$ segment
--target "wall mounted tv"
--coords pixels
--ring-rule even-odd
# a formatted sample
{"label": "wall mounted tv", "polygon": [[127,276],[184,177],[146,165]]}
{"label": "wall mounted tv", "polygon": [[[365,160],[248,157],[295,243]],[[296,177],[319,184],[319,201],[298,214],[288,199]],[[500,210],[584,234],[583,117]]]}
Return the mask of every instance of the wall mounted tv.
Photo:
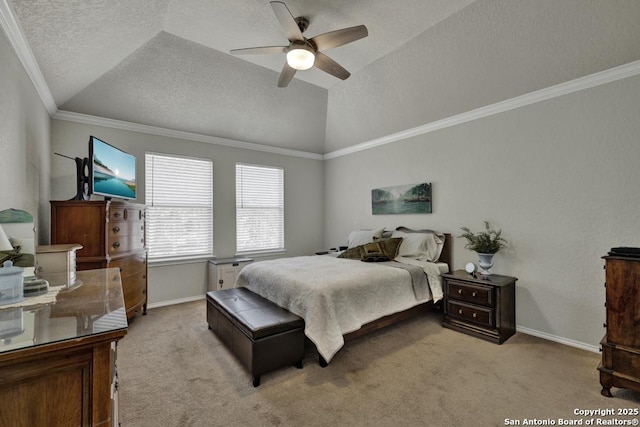
{"label": "wall mounted tv", "polygon": [[136,157],[121,150],[93,136],[90,136],[89,143],[89,192],[92,194],[101,195],[107,198],[115,197],[125,199],[136,199]]}

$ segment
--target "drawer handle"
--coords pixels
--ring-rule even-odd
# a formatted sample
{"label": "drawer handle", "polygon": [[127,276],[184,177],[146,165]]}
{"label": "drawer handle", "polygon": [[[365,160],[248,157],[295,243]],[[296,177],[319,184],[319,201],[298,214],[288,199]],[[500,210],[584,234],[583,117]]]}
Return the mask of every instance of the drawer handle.
{"label": "drawer handle", "polygon": [[458,294],[462,294],[462,289],[458,289]]}
{"label": "drawer handle", "polygon": [[472,295],[474,297],[476,297],[476,292],[473,292]]}
{"label": "drawer handle", "polygon": [[112,246],[115,248],[119,248],[120,247],[120,243],[118,242],[114,242]]}
{"label": "drawer handle", "polygon": [[477,313],[474,312],[472,315],[473,318],[477,318]]}
{"label": "drawer handle", "polygon": [[112,229],[114,233],[118,233],[120,230],[121,229],[117,226],[114,226],[116,227],[112,227],[114,228]]}
{"label": "drawer handle", "polygon": [[462,315],[463,314],[463,310],[461,309],[459,309],[458,312],[458,314]]}

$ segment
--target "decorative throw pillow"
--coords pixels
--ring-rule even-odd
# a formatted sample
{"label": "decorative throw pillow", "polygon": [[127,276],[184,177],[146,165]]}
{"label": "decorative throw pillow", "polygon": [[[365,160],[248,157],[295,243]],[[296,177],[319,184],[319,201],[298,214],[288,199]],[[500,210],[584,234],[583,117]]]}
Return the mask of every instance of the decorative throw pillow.
{"label": "decorative throw pillow", "polygon": [[368,259],[370,260],[381,260],[381,258],[385,258],[385,260],[389,260],[389,258],[385,252],[384,248],[384,244],[381,242],[376,242],[370,243],[361,246],[362,260]]}
{"label": "decorative throw pillow", "polygon": [[340,253],[336,258],[355,259],[360,260],[361,258],[361,253],[360,246],[356,246],[356,247],[349,248]]}
{"label": "decorative throw pillow", "polygon": [[393,260],[397,255],[402,238],[393,238],[389,239],[379,240],[375,242],[365,244],[350,248],[341,253],[337,258],[358,259],[367,262],[379,262]]}
{"label": "decorative throw pillow", "polygon": [[380,242],[384,244],[384,248],[385,254],[391,259],[395,259],[398,255],[399,251],[403,238],[401,237],[394,238],[388,238],[376,239],[376,242]]}

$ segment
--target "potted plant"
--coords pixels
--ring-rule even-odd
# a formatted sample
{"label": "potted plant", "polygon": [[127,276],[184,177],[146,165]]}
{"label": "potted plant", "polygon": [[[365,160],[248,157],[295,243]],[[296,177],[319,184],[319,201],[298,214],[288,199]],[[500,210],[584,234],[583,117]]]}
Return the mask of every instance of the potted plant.
{"label": "potted plant", "polygon": [[467,243],[465,249],[473,250],[478,254],[479,260],[478,264],[482,269],[480,273],[483,275],[488,275],[492,274],[489,270],[493,265],[492,258],[498,251],[506,247],[507,241],[501,236],[502,230],[494,230],[491,226],[488,221],[484,221],[485,226],[485,230],[475,233],[471,231],[468,227],[461,227],[464,233],[459,237],[467,239]]}

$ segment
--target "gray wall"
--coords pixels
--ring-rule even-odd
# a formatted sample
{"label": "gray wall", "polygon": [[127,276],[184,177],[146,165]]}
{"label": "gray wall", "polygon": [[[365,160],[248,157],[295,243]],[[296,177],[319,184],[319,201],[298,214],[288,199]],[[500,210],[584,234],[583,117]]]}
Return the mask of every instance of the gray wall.
{"label": "gray wall", "polygon": [[[88,135],[94,135],[136,156],[138,160],[138,171],[137,176],[139,188],[138,202],[145,203],[144,158],[147,151],[212,159],[214,172],[214,252],[217,257],[233,257],[235,250],[235,164],[239,162],[283,167],[285,176],[285,246],[288,256],[307,255],[323,248],[322,216],[323,212],[323,161],[210,144],[60,120],[52,120],[52,151],[74,157],[88,157]],[[168,265],[149,265],[149,305],[202,297],[206,288],[206,262],[182,263]],[[75,167],[73,161],[54,155],[51,168],[51,200],[66,200],[75,195]]]}
{"label": "gray wall", "polygon": [[[517,276],[517,324],[520,330],[595,349],[604,333],[604,277],[602,256],[613,246],[638,246],[640,194],[638,190],[640,149],[638,138],[640,134],[640,77],[636,76],[579,92],[371,149],[325,161],[326,202],[325,207],[326,244],[345,242],[349,231],[360,228],[404,225],[437,229],[459,235],[462,226],[480,230],[483,220],[489,220],[503,231],[510,244],[509,249],[495,256],[494,272]],[[370,207],[371,188],[425,182],[433,182],[433,214],[372,216]],[[477,262],[473,253],[464,249],[464,240],[454,239],[454,268],[462,268],[466,262]]]}
{"label": "gray wall", "polygon": [[0,29],[0,210],[12,208],[25,210],[33,214],[41,241],[48,238],[49,211],[48,206],[50,157],[49,151],[50,129],[50,118],[31,82],[4,33]]}

